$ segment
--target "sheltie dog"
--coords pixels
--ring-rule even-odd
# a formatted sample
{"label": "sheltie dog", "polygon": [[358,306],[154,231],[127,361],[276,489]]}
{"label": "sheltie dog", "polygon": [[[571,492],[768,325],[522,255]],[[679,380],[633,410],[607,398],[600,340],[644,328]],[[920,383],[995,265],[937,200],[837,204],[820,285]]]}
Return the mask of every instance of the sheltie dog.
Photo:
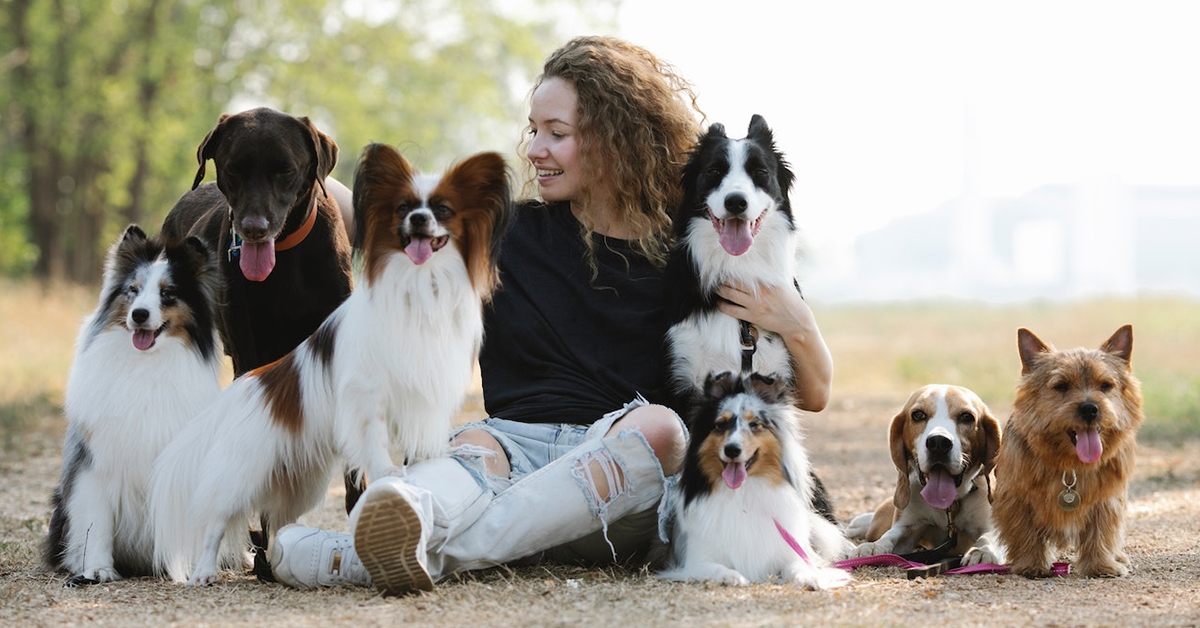
{"label": "sheltie dog", "polygon": [[[717,310],[717,287],[734,280],[754,289],[764,286],[798,287],[794,273],[796,250],[795,227],[788,194],[795,178],[782,154],[776,149],[771,131],[762,116],[754,115],[746,139],[729,139],[722,124],[714,124],[701,136],[682,173],[684,198],[672,222],[675,242],[665,273],[668,319],[667,347],[670,391],[683,413],[710,373],[733,372],[775,373],[790,383],[793,379],[791,360],[782,338],[775,334],[743,329],[741,322]],[[744,330],[758,339],[748,346],[742,343]],[[743,364],[744,349],[753,350],[750,364]]]}
{"label": "sheltie dog", "polygon": [[835,525],[813,508],[813,488],[808,459],[802,446],[797,414],[783,379],[759,375],[739,376],[726,372],[709,378],[689,420],[689,444],[675,499],[670,566],[659,577],[674,580],[708,580],[736,586],[778,578],[809,589],[828,589],[849,583],[850,574],[829,564],[849,553],[852,546]]}
{"label": "sheltie dog", "polygon": [[177,245],[165,246],[157,239],[150,239],[137,225],[130,225],[107,253],[103,284],[97,307],[81,326],[65,393],[65,413],[68,421],[60,483],[54,492],[44,559],[51,568],[72,573],[68,586],[108,582],[124,577],[152,575],[153,546],[146,497],[152,467],[161,450],[220,390],[221,351],[215,332],[214,313],[220,278],[213,258],[199,238],[189,238]]}
{"label": "sheltie dog", "polygon": [[374,479],[400,472],[389,454],[389,445],[402,453],[407,464],[437,456],[446,449],[453,417],[465,396],[482,338],[482,306],[499,282],[495,259],[510,210],[508,172],[503,158],[495,153],[476,154],[440,176],[418,174],[395,149],[378,143],[365,147],[354,180],[356,231],[363,253],[363,269],[355,290],[306,341],[280,360],[251,371],[234,381],[200,419],[169,445],[157,464],[151,497],[155,526],[155,565],[173,578],[195,586],[216,582],[219,556],[244,540],[248,516],[256,511],[273,532],[321,502],[333,469],[343,461]]}

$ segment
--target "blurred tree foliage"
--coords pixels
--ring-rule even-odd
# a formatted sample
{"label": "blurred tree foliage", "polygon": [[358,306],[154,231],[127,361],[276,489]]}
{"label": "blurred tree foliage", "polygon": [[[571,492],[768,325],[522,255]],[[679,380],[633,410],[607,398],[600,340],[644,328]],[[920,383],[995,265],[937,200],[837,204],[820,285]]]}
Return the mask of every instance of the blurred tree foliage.
{"label": "blurred tree foliage", "polygon": [[32,274],[41,279],[95,281],[106,246],[128,222],[139,222],[153,232],[178,197],[189,188],[196,169],[196,147],[221,114],[263,104],[309,118],[338,142],[341,153],[335,175],[349,183],[359,149],[371,140],[397,145],[419,165],[433,170],[477,150],[498,150],[510,156],[517,143],[527,89],[544,56],[561,42],[555,30],[556,17],[598,26],[611,19],[613,2],[563,0],[0,0],[0,274]]}

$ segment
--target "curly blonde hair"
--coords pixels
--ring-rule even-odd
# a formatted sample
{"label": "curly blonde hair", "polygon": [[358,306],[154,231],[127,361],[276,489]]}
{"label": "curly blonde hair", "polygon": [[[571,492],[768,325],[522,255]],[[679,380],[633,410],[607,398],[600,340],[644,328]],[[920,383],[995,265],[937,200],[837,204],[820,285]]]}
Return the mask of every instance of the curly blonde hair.
{"label": "curly blonde hair", "polygon": [[[690,83],[681,77],[673,67],[639,46],[614,37],[590,36],[574,38],[548,57],[530,95],[548,78],[561,78],[573,86],[576,91],[580,155],[592,173],[583,181],[582,199],[588,199],[594,181],[611,187],[616,213],[635,234],[638,248],[655,264],[664,266],[668,252],[672,216],[681,198],[680,173],[698,133],[703,116],[696,104],[696,95]],[[593,226],[589,211],[580,212],[590,264],[595,272]],[[533,190],[536,173],[525,159],[525,191]],[[526,134],[520,148],[523,156],[530,136]]]}

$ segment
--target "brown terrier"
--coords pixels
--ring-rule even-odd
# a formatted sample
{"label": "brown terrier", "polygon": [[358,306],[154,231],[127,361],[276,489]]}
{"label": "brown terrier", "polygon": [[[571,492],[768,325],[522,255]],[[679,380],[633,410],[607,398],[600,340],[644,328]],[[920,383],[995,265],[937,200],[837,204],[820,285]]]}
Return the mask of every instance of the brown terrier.
{"label": "brown terrier", "polygon": [[1126,325],[1117,330],[1098,350],[1079,348],[1057,351],[1024,328],[1017,330],[1022,373],[997,463],[997,485],[993,507],[996,526],[1013,572],[1030,577],[1048,576],[1057,550],[1074,547],[1077,557],[1076,571],[1085,576],[1120,576],[1127,573],[1129,560],[1123,548],[1123,525],[1128,481],[1134,467],[1137,429],[1143,420],[1140,385],[1131,372],[1132,326]]}

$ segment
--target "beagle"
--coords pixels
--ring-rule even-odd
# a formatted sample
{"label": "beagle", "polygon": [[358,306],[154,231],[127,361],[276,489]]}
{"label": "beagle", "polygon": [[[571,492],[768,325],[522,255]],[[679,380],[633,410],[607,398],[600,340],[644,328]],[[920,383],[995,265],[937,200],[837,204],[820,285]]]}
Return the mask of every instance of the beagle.
{"label": "beagle", "polygon": [[892,421],[889,433],[891,456],[899,474],[893,499],[883,504],[874,512],[858,516],[847,527],[847,536],[866,539],[854,552],[858,557],[887,553],[906,554],[922,548],[944,548],[948,554],[964,555],[962,565],[1003,562],[999,552],[984,535],[992,530],[990,474],[995,464],[1001,436],[999,423],[979,397],[967,388],[948,385],[927,385],[915,391]]}

